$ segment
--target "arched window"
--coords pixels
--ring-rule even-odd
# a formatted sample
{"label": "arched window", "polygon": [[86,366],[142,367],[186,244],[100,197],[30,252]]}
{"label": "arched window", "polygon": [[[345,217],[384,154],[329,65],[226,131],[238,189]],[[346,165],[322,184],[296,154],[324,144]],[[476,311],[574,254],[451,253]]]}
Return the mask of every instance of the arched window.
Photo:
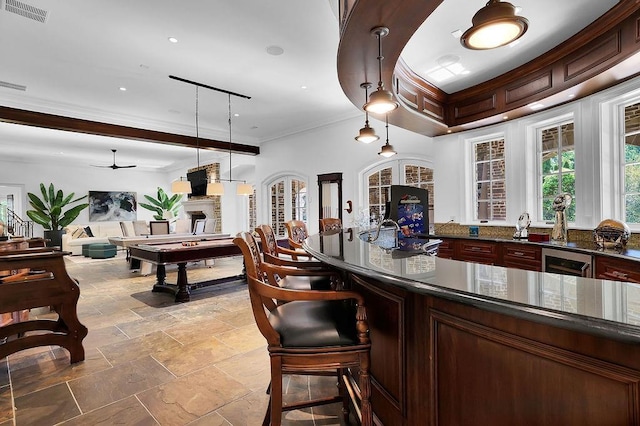
{"label": "arched window", "polygon": [[404,185],[417,187],[427,189],[429,193],[429,215],[430,223],[433,223],[434,199],[433,170],[430,163],[424,160],[410,159],[399,159],[385,162],[378,165],[363,172],[363,182],[364,194],[367,194],[363,204],[365,209],[369,214],[372,220],[378,221],[385,215],[384,207],[390,196],[390,185]]}
{"label": "arched window", "polygon": [[268,184],[269,198],[270,224],[278,236],[286,236],[285,222],[292,220],[301,220],[307,223],[307,184],[305,180],[297,175],[279,176]]}

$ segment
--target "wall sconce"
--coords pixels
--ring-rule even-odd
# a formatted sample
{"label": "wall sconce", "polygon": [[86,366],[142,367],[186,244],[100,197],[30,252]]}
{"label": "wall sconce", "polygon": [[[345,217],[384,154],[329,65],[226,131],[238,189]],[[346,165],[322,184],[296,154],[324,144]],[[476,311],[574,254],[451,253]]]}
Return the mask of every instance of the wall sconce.
{"label": "wall sconce", "polygon": [[389,29],[385,27],[376,27],[371,30],[371,34],[377,37],[378,41],[378,58],[379,78],[377,90],[370,95],[369,100],[364,106],[364,109],[368,112],[381,114],[389,112],[398,108],[398,103],[393,100],[393,96],[391,92],[385,89],[382,80],[382,75],[381,66],[383,58],[382,51],[381,39],[389,34]]}
{"label": "wall sconce", "polygon": [[[375,135],[375,130],[369,126],[368,113],[365,108],[365,126],[359,130],[359,135],[355,137],[355,140],[367,144],[379,140],[379,136]],[[360,85],[360,87],[365,89],[365,103],[368,99],[368,90],[373,84],[366,82]]]}
{"label": "wall sconce", "polygon": [[472,27],[463,33],[460,39],[462,45],[468,49],[479,50],[493,49],[510,43],[521,37],[528,30],[528,19],[515,15],[515,7],[510,3],[497,0],[489,0],[484,7],[479,10],[472,18]]}

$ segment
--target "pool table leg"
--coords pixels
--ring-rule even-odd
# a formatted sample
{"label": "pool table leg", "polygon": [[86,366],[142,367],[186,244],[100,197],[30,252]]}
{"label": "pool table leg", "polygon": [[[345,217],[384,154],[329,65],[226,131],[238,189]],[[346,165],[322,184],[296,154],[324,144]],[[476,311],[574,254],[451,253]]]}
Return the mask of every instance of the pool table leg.
{"label": "pool table leg", "polygon": [[175,302],[188,302],[190,299],[187,277],[186,263],[178,263],[178,269],[177,284],[178,290],[175,297]]}

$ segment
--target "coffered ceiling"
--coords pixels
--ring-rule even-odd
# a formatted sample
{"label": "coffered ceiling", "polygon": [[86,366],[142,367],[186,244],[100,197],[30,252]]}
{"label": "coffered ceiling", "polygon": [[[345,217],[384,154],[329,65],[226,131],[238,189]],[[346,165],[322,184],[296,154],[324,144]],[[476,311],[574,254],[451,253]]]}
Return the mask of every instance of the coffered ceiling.
{"label": "coffered ceiling", "polygon": [[[184,135],[195,136],[196,87],[168,78],[173,75],[251,97],[251,100],[232,96],[232,142],[254,145],[363,114],[344,94],[336,72],[339,40],[337,0],[213,0],[188,1],[152,0],[87,2],[82,0],[0,0],[0,106]],[[522,0],[516,4],[530,21],[530,29],[519,45],[490,52],[473,52],[463,49],[450,32],[467,29],[475,12],[487,2],[483,0],[445,0],[418,30],[401,56],[414,71],[445,91],[455,91],[504,72],[531,59],[580,30],[617,3],[613,0],[573,0],[567,3],[550,0]],[[147,168],[169,168],[176,163],[193,160],[193,149],[99,136],[64,132],[0,123],[0,137],[5,158],[23,159],[35,155],[57,155],[61,161],[111,164],[111,149],[118,149],[118,161],[124,164],[135,163]],[[198,133],[201,138],[229,141],[227,94],[202,88],[198,90]],[[438,83],[429,75],[433,68],[445,63],[449,58],[458,61],[470,72]],[[203,161],[227,156],[225,152],[204,152]],[[402,8],[385,2],[398,14]]]}

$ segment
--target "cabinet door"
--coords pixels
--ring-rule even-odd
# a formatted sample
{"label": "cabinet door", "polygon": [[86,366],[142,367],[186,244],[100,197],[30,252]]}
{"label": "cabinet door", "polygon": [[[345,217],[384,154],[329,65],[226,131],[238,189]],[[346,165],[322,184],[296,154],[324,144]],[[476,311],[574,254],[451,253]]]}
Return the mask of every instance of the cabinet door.
{"label": "cabinet door", "polygon": [[607,256],[595,256],[596,260],[596,278],[630,282],[636,283],[640,283],[640,262],[615,258]]}
{"label": "cabinet door", "polygon": [[454,240],[446,239],[442,239],[442,243],[438,246],[438,257],[452,259],[454,256]]}

